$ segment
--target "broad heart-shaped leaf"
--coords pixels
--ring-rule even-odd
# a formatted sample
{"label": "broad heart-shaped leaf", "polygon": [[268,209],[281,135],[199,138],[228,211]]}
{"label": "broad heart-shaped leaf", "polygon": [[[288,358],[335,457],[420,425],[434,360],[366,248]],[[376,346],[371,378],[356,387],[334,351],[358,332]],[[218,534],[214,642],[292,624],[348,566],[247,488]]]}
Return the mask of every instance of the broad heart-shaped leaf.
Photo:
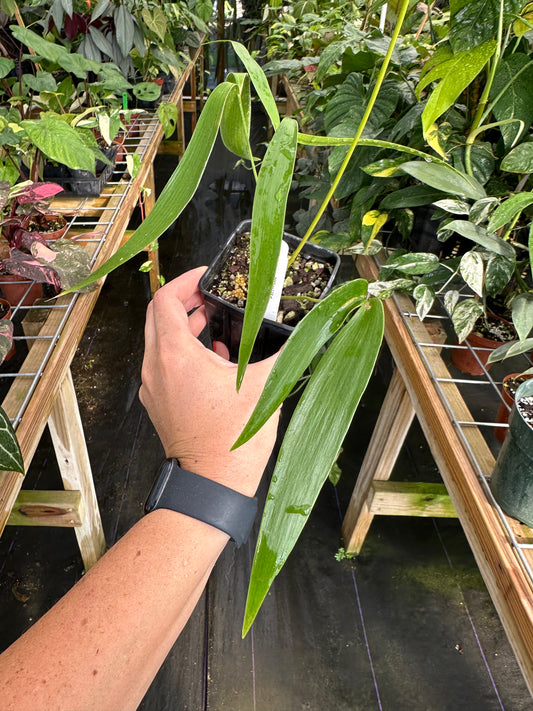
{"label": "broad heart-shaped leaf", "polygon": [[533,63],[527,54],[516,53],[504,59],[499,63],[491,90],[491,99],[496,100],[492,110],[497,121],[514,118],[523,122],[522,126],[517,123],[505,124],[501,126],[501,130],[505,146],[507,150],[511,149],[514,142],[521,133],[527,131],[533,120],[533,96],[531,90],[533,83]]}
{"label": "broad heart-shaped leaf", "polygon": [[195,130],[181,160],[165,186],[152,210],[126,243],[98,269],[87,278],[67,291],[76,291],[105,276],[144,249],[163,234],[177,218],[193,196],[198,186],[216,138],[225,104],[229,94],[237,90],[235,85],[225,82],[218,85],[210,95],[201,113]]}
{"label": "broad heart-shaped leaf", "polygon": [[258,402],[246,426],[233,447],[236,448],[251,438],[266,422],[290,393],[298,380],[318,352],[335,334],[343,324],[350,312],[356,308],[367,297],[368,283],[361,278],[341,285],[317,304],[297,325],[278,356]]}
{"label": "broad heart-shaped leaf", "polygon": [[222,139],[226,147],[237,156],[251,160],[252,153],[249,141],[251,120],[251,105],[250,82],[248,74],[242,73],[230,73],[227,77],[227,81],[234,83],[237,87],[237,91],[232,93],[228,99],[222,118],[220,129]]}
{"label": "broad heart-shaped leaf", "polygon": [[452,321],[459,343],[461,343],[472,331],[478,318],[484,313],[481,303],[475,299],[470,298],[459,302],[455,307],[451,315]]}
{"label": "broad heart-shaped leaf", "polygon": [[11,422],[4,410],[0,407],[0,470],[9,471],[15,471],[24,474],[24,464],[21,451]]}
{"label": "broad heart-shaped leaf", "polygon": [[480,296],[482,295],[483,291],[484,264],[483,259],[479,252],[473,251],[469,251],[462,256],[459,266],[459,270],[463,278],[473,291]]}
{"label": "broad heart-shaped leaf", "polygon": [[[485,42],[497,36],[501,4],[501,0],[469,0],[465,2],[451,0],[450,5],[451,14],[450,27],[450,40],[455,52],[469,49]],[[508,24],[520,11],[523,4],[522,0],[503,0],[504,25]]]}
{"label": "broad heart-shaped leaf", "polygon": [[438,190],[463,198],[470,198],[476,200],[486,197],[485,191],[481,184],[475,179],[470,176],[444,164],[430,163],[419,161],[408,161],[400,166],[401,170],[416,179]]}
{"label": "broad heart-shaped leaf", "polygon": [[[368,383],[382,342],[384,322],[382,301],[371,299],[363,304],[335,338],[316,368],[295,410],[283,441],[265,506],[252,569],[243,627],[243,636],[247,633],[273,581],[286,560],[306,522],[309,514],[337,456],[360,399]],[[317,422],[320,426],[320,436],[317,436]]]}
{"label": "broad heart-shaped leaf", "polygon": [[75,129],[62,120],[54,118],[47,114],[41,114],[41,120],[28,119],[21,121],[20,125],[37,148],[47,157],[54,161],[68,166],[69,168],[87,170],[94,174],[95,170],[95,158],[93,152],[80,137]]}
{"label": "broad heart-shaped leaf", "polygon": [[533,143],[525,142],[517,146],[508,153],[503,159],[500,165],[503,171],[517,173],[533,173]]}
{"label": "broad heart-shaped leaf", "polygon": [[15,66],[15,62],[9,58],[0,57],[0,78],[3,78],[7,76]]}
{"label": "broad heart-shaped leaf", "polygon": [[248,73],[260,100],[264,107],[275,130],[279,126],[280,122],[279,114],[276,103],[265,74],[258,63],[254,60],[243,45],[237,42],[231,41],[231,44],[235,52],[245,67]]}
{"label": "broad heart-shaped leaf", "polygon": [[524,209],[533,203],[533,192],[526,192],[513,195],[509,198],[496,209],[489,220],[488,227],[488,232],[495,232],[506,225],[518,214]]}
{"label": "broad heart-shaped leaf", "polygon": [[455,220],[445,225],[445,231],[453,231],[469,239],[482,246],[487,250],[508,258],[514,261],[516,257],[515,249],[509,243],[494,235],[490,234],[484,229],[466,220]]}
{"label": "broad heart-shaped leaf", "polygon": [[239,388],[267,307],[272,288],[282,240],[287,200],[292,180],[297,147],[298,123],[293,119],[284,117],[270,142],[264,157],[258,177],[253,204],[250,237],[250,262],[248,292],[238,359],[237,389]]}
{"label": "broad heart-shaped leaf", "polygon": [[169,102],[163,102],[158,107],[157,111],[158,117],[162,125],[165,137],[166,139],[170,138],[175,131],[178,119],[178,109],[175,103]]}
{"label": "broad heart-shaped leaf", "polygon": [[425,136],[428,132],[432,125],[446,110],[452,106],[461,93],[474,79],[480,72],[495,52],[497,45],[496,41],[492,40],[484,44],[455,55],[450,59],[436,66],[425,75],[418,88],[418,92],[433,81],[439,81],[430,94],[425,108],[422,114],[422,125]]}
{"label": "broad heart-shaped leaf", "polygon": [[533,327],[533,292],[525,292],[516,295],[513,299],[511,304],[512,318],[513,324],[521,342],[528,337]]}
{"label": "broad heart-shaped leaf", "polygon": [[155,5],[151,11],[146,7],[143,8],[141,12],[143,20],[149,29],[156,34],[161,41],[164,42],[168,24],[165,13],[159,5]]}
{"label": "broad heart-shaped leaf", "polygon": [[509,259],[498,254],[491,254],[487,260],[485,267],[485,290],[488,295],[494,297],[498,296],[509,282],[514,273],[515,263],[514,259]]}

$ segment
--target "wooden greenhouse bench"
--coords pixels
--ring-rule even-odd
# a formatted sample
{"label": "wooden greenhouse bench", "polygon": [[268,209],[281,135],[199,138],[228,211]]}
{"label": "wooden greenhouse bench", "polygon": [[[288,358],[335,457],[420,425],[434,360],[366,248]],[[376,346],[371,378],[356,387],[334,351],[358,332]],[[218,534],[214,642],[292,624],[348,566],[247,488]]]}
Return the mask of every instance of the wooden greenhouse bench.
{"label": "wooden greenhouse bench", "polygon": [[[395,369],[343,523],[342,532],[347,552],[360,551],[375,514],[423,516],[458,516],[529,688],[533,693],[533,530],[504,515],[491,497],[489,482],[496,461],[479,426],[484,423],[476,422],[463,396],[461,382],[451,376],[443,358],[446,345],[434,337],[414,313],[412,301],[405,296],[385,301],[385,337],[394,361]],[[390,475],[411,424],[416,415],[445,485],[389,482]],[[357,260],[358,272],[366,279],[377,278],[377,264],[372,258],[362,257]],[[487,381],[473,386],[492,387]]]}
{"label": "wooden greenhouse bench", "polygon": [[[52,302],[26,310],[22,323],[28,346],[28,354],[17,374],[9,374],[12,383],[1,405],[13,423],[27,469],[39,444],[44,428],[48,423],[65,491],[50,492],[22,491],[24,476],[16,472],[0,471],[0,534],[6,525],[41,525],[74,527],[85,568],[92,566],[105,550],[105,542],[96,494],[70,366],[103,284],[101,279],[96,290],[88,293],[62,296]],[[63,197],[55,199],[53,207],[62,212],[76,215],[71,224],[72,234],[89,230],[76,227],[76,220],[92,220],[90,230],[100,231],[103,237],[88,241],[86,248],[93,258],[95,269],[107,260],[123,242],[131,215],[141,195],[141,188],[149,188],[149,195],[143,199],[146,213],[155,203],[154,161],[163,140],[163,129],[156,116],[140,119],[140,134],[129,147],[141,156],[141,167],[135,179],[125,178],[107,184],[98,198]],[[195,53],[168,99],[178,106],[178,155],[184,151],[183,90],[190,79],[193,98],[197,92],[196,63],[203,61],[200,47]],[[152,292],[159,287],[157,253],[156,249],[149,255],[155,267],[150,274]],[[189,100],[188,109],[196,113],[196,101]]]}

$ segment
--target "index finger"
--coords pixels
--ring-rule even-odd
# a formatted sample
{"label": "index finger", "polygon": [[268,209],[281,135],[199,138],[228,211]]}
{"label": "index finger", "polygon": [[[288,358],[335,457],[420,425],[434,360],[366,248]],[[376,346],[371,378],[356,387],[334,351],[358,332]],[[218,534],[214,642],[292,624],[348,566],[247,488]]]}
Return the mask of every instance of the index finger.
{"label": "index finger", "polygon": [[178,299],[183,305],[187,312],[198,306],[200,306],[203,302],[198,286],[198,282],[208,267],[202,266],[186,272],[166,284],[157,293],[159,294],[158,299],[161,301],[162,297]]}

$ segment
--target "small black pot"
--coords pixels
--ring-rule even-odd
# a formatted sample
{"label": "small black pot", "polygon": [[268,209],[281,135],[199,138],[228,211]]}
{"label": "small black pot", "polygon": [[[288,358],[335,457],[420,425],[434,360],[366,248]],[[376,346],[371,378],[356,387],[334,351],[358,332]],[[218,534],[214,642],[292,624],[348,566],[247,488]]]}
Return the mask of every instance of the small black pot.
{"label": "small black pot", "polygon": [[[245,310],[212,294],[209,290],[215,278],[221,270],[234,243],[240,235],[250,231],[251,221],[247,220],[239,224],[215,259],[201,278],[199,285],[204,300],[211,339],[224,343],[228,348],[231,361],[237,362]],[[252,352],[251,362],[264,359],[278,351],[293,331],[293,327],[268,319],[264,319]],[[302,255],[326,262],[331,266],[332,271],[329,281],[320,298],[326,296],[334,283],[340,264],[340,258],[337,253],[315,244],[307,243],[302,251]],[[284,231],[283,237],[292,252],[298,245],[301,239]]]}

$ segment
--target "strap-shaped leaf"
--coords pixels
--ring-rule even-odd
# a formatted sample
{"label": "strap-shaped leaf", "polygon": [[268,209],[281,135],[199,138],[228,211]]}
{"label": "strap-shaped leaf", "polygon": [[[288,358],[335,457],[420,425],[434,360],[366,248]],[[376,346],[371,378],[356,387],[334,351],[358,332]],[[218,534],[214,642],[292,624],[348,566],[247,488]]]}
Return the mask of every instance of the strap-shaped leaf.
{"label": "strap-shaped leaf", "polygon": [[254,435],[265,423],[290,393],[298,380],[318,352],[335,334],[343,324],[350,312],[356,308],[367,297],[368,283],[361,278],[342,284],[316,305],[296,327],[285,344],[276,361],[258,402],[248,422],[233,448],[240,446]]}
{"label": "strap-shaped leaf", "polygon": [[362,394],[371,375],[382,340],[384,320],[382,301],[376,299],[367,300],[334,340],[320,361],[294,413],[284,439],[267,498],[253,564],[243,627],[243,635],[248,631],[274,579],[281,569],[303,528],[310,512],[336,458]]}
{"label": "strap-shaped leaf", "polygon": [[263,105],[275,130],[279,126],[280,122],[279,114],[275,100],[273,96],[265,74],[261,67],[251,56],[243,45],[237,42],[231,41],[231,44],[235,52],[245,67],[256,90],[259,98]]}
{"label": "strap-shaped leaf", "polygon": [[166,231],[186,206],[196,191],[216,138],[225,104],[228,97],[236,88],[234,84],[224,83],[216,87],[204,107],[185,153],[160,195],[154,207],[128,241],[109,259],[86,279],[67,291],[75,291],[105,276],[144,249]]}
{"label": "strap-shaped leaf", "polygon": [[247,304],[245,311],[238,361],[237,387],[239,387],[249,360],[255,340],[263,319],[272,289],[283,233],[287,200],[292,180],[297,147],[297,122],[290,118],[284,118],[275,133],[267,149],[258,178],[253,205],[250,244],[250,262]]}
{"label": "strap-shaped leaf", "polygon": [[21,451],[14,430],[8,417],[2,408],[0,408],[0,470],[9,471],[15,471],[24,474],[24,464]]}
{"label": "strap-shaped leaf", "polygon": [[230,73],[226,80],[236,85],[237,91],[232,93],[228,98],[220,126],[221,137],[228,150],[241,157],[252,160],[252,153],[249,142],[251,119],[251,107],[250,80],[248,75],[243,73]]}

